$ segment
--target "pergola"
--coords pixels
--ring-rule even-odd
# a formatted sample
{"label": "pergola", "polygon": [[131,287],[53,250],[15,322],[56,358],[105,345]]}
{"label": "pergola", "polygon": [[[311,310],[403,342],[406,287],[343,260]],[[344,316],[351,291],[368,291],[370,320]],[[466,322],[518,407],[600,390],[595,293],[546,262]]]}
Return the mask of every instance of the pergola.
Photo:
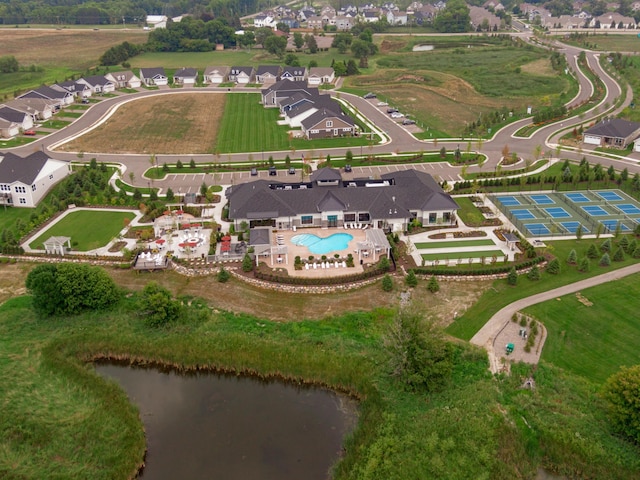
{"label": "pergola", "polygon": [[358,259],[360,260],[364,257],[369,257],[370,254],[374,262],[376,261],[377,255],[385,253],[389,256],[391,247],[383,230],[381,229],[367,229],[365,232],[365,240],[363,241],[357,242]]}
{"label": "pergola", "polygon": [[71,238],[62,236],[52,236],[43,243],[45,250],[46,254],[58,254],[64,256],[66,250],[71,248],[70,242]]}

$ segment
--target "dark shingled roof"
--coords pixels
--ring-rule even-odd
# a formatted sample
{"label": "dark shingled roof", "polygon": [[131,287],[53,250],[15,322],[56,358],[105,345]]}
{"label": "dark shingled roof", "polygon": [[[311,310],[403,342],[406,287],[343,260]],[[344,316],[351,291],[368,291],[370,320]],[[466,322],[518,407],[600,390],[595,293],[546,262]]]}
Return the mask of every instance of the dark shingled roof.
{"label": "dark shingled roof", "polygon": [[246,218],[273,218],[281,216],[294,216],[304,214],[315,214],[322,211],[350,211],[369,212],[373,219],[410,218],[410,211],[436,211],[457,210],[458,206],[450,196],[446,194],[429,174],[411,169],[386,174],[381,177],[381,181],[387,181],[385,185],[369,187],[363,185],[355,187],[345,187],[341,180],[337,186],[319,186],[314,182],[335,180],[341,178],[338,170],[326,168],[315,171],[311,179],[314,184],[309,188],[302,189],[298,188],[285,189],[285,183],[259,180],[234,186],[229,194],[230,210],[229,215],[231,219]]}
{"label": "dark shingled roof", "polygon": [[347,115],[343,113],[338,113],[326,108],[322,108],[307,118],[302,121],[302,125],[306,131],[307,130],[310,129],[322,121],[327,118],[338,118],[354,127],[355,123],[352,118]]}
{"label": "dark shingled roof", "polygon": [[96,75],[98,76],[93,76],[83,77],[83,79],[91,85],[95,86],[98,85],[104,86],[105,85],[112,82],[105,77],[104,76]]}
{"label": "dark shingled roof", "polygon": [[18,123],[22,123],[28,114],[24,112],[19,111],[9,107],[3,106],[0,109],[0,118],[4,119],[8,121]]}
{"label": "dark shingled roof", "polygon": [[194,68],[181,68],[174,73],[174,77],[197,77],[198,73],[196,69]]}
{"label": "dark shingled roof", "polygon": [[30,186],[37,177],[49,158],[44,152],[38,151],[24,158],[18,156],[12,153],[6,153],[0,163],[0,183],[9,184],[18,181]]}
{"label": "dark shingled roof", "polygon": [[162,76],[166,77],[165,71],[163,67],[154,67],[150,68],[140,68],[140,75],[146,78],[152,78],[159,75]]}
{"label": "dark shingled roof", "polygon": [[596,125],[586,130],[584,134],[618,138],[625,138],[632,134],[637,130],[640,129],[640,123],[614,118],[616,119],[607,119],[602,121]]}
{"label": "dark shingled roof", "polygon": [[280,69],[281,67],[277,65],[259,65],[255,75],[259,76],[264,75],[268,73],[276,77],[280,74]]}

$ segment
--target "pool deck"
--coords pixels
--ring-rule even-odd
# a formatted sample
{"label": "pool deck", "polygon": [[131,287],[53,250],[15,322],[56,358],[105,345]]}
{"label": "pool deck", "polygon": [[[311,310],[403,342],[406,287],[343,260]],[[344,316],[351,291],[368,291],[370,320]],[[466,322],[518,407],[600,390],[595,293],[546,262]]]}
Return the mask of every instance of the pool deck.
{"label": "pool deck", "polygon": [[[285,269],[291,276],[313,278],[345,276],[363,272],[363,265],[378,263],[379,254],[375,254],[375,259],[371,256],[362,259],[363,263],[361,266],[357,251],[357,242],[365,241],[366,235],[364,230],[339,228],[299,228],[295,231],[289,230],[278,230],[273,236],[275,241],[278,236],[282,237],[288,250],[288,259],[282,256],[282,262],[278,263],[277,259],[274,255],[273,262],[268,256],[260,259],[273,269]],[[354,267],[324,268],[309,269],[295,270],[294,264],[296,255],[307,262],[310,255],[314,257],[313,263],[321,262],[322,254],[313,254],[304,246],[299,246],[292,243],[291,238],[296,235],[303,234],[313,234],[319,237],[327,237],[336,233],[347,233],[353,236],[346,249],[333,251],[325,255],[327,260],[334,259],[334,254],[339,254],[341,258],[346,261],[347,256],[350,252],[354,258]]]}

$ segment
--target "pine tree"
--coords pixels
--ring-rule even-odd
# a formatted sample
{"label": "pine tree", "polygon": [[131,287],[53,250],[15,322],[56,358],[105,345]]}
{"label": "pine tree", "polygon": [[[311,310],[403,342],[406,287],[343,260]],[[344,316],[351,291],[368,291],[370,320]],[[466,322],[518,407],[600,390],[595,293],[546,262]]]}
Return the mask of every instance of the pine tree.
{"label": "pine tree", "polygon": [[601,267],[602,266],[610,266],[611,262],[611,261],[610,257],[608,253],[604,253],[601,258],[599,263]]}
{"label": "pine tree", "polygon": [[416,287],[418,283],[418,280],[413,270],[410,270],[406,277],[405,278],[405,283],[410,287]]}
{"label": "pine tree", "polygon": [[528,273],[527,276],[529,280],[536,281],[540,280],[540,271],[537,265],[534,265]]}
{"label": "pine tree", "polygon": [[437,293],[440,289],[439,283],[436,276],[432,276],[428,284],[427,289],[432,293]]}
{"label": "pine tree", "polygon": [[512,286],[514,286],[517,284],[518,276],[515,267],[512,267],[509,272],[507,278],[507,283]]}
{"label": "pine tree", "polygon": [[229,272],[222,266],[219,272],[218,273],[217,278],[218,282],[223,283],[227,282],[229,280],[230,276]]}
{"label": "pine tree", "polygon": [[389,274],[385,274],[385,275],[382,280],[382,288],[385,292],[389,292],[393,290],[394,285],[393,284],[393,280]]}
{"label": "pine tree", "polygon": [[591,244],[586,253],[587,257],[591,259],[595,259],[598,258],[599,254],[598,250],[595,244]]}
{"label": "pine tree", "polygon": [[567,263],[573,265],[577,263],[577,253],[575,249],[572,249],[569,254],[567,259]]}
{"label": "pine tree", "polygon": [[551,261],[548,264],[546,268],[546,272],[553,275],[556,275],[560,273],[560,264],[559,260],[556,258]]}
{"label": "pine tree", "polygon": [[624,261],[625,257],[625,255],[624,251],[622,247],[619,247],[615,252],[613,256],[613,260],[617,262]]}
{"label": "pine tree", "polygon": [[610,238],[608,238],[601,244],[600,248],[601,252],[610,252],[612,248],[612,243]]}
{"label": "pine tree", "polygon": [[585,257],[580,260],[579,269],[582,272],[588,272],[590,269],[590,260],[586,257]]}
{"label": "pine tree", "polygon": [[618,246],[622,248],[624,251],[628,253],[629,240],[628,236],[622,236],[622,237],[618,243]]}

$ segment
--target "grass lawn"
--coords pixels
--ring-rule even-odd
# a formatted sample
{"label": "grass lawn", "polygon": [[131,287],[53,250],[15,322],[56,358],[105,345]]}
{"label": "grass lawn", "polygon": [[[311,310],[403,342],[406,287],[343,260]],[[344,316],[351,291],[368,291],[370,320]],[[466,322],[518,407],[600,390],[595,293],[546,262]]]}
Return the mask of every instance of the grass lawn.
{"label": "grass lawn", "polygon": [[640,52],[640,40],[635,34],[631,35],[618,35],[607,32],[603,34],[591,35],[594,31],[590,31],[588,36],[580,36],[579,40],[573,38],[557,37],[560,41],[571,45],[575,45],[592,50],[620,52]]}
{"label": "grass lawn", "polygon": [[416,243],[415,246],[418,249],[448,248],[472,247],[483,246],[494,246],[495,244],[492,240],[488,239],[483,239],[479,240],[471,240],[449,241],[446,242],[438,241],[420,243]]}
{"label": "grass lawn", "polygon": [[33,137],[26,137],[16,137],[12,139],[4,140],[0,140],[0,148],[10,148],[28,144],[34,141],[36,139]]}
{"label": "grass lawn", "polygon": [[604,284],[579,292],[594,305],[587,306],[580,302],[575,294],[569,295],[530,307],[525,311],[540,320],[547,327],[548,335],[542,354],[542,359],[598,383],[602,383],[622,365],[630,366],[640,364],[640,351],[635,340],[640,337],[640,324],[637,320],[640,307],[640,275],[636,274],[617,281]]}
{"label": "grass lawn", "polygon": [[425,254],[421,254],[421,257],[426,261],[443,260],[451,260],[475,258],[480,258],[485,257],[487,260],[494,256],[499,257],[505,254],[500,250],[479,250],[481,251],[467,252],[448,252]]}
{"label": "grass lawn", "polygon": [[81,117],[83,114],[83,112],[65,111],[64,111],[59,114],[60,117],[72,118],[76,119]]}
{"label": "grass lawn", "polygon": [[104,246],[118,234],[125,227],[124,219],[132,220],[135,215],[131,212],[120,212],[88,211],[84,210],[69,213],[60,221],[44,231],[40,236],[30,243],[30,247],[36,249],[43,249],[42,243],[51,236],[65,236],[70,237],[74,249],[80,251],[86,251]]}
{"label": "grass lawn", "polygon": [[[67,126],[71,123],[70,121],[58,120],[45,120],[47,121],[42,122],[39,126],[43,128],[55,129],[59,129],[63,128]],[[64,116],[65,112],[61,112],[60,116],[61,115]]]}
{"label": "grass lawn", "polygon": [[[561,272],[557,275],[552,275],[542,270],[540,281],[532,281],[520,274],[517,286],[509,286],[504,279],[496,280],[493,284],[493,288],[486,291],[479,301],[458,318],[447,328],[447,332],[456,337],[468,340],[490,319],[493,314],[503,307],[519,299],[558,287],[625,266],[637,263],[639,259],[634,259],[627,256],[623,262],[612,262],[609,267],[601,267],[597,265],[597,261],[592,261],[590,271],[586,272],[579,272],[575,266],[567,265],[566,260],[571,250],[575,249],[579,259],[584,257],[590,245],[594,242],[598,247],[604,239],[582,240],[578,241],[574,240],[567,240],[548,242],[547,247],[539,252],[553,254],[558,258],[561,264]],[[614,252],[616,242],[614,241]]]}
{"label": "grass lawn", "polygon": [[35,208],[30,208],[2,207],[0,210],[0,231],[5,229],[10,228],[15,225],[16,221],[19,219],[23,222],[28,223],[30,215],[35,212]]}
{"label": "grass lawn", "polygon": [[473,203],[469,197],[454,197],[454,199],[460,208],[457,212],[457,216],[468,226],[472,227],[476,227],[481,225],[485,218],[478,208]]}

